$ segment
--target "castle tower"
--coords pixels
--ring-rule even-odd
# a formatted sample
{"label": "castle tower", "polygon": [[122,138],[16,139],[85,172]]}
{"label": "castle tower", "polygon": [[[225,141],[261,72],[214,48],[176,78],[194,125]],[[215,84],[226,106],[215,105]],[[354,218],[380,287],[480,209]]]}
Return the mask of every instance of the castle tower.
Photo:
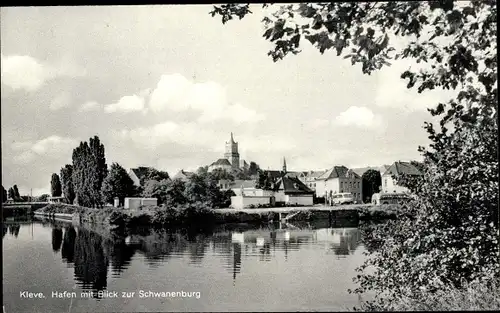
{"label": "castle tower", "polygon": [[287,172],[286,161],[284,156],[283,161],[283,172],[286,173]]}
{"label": "castle tower", "polygon": [[233,137],[233,133],[231,131],[231,137],[229,142],[227,142],[226,141],[224,158],[226,158],[231,164],[233,168],[239,168],[240,163],[238,149],[238,143],[234,141]]}

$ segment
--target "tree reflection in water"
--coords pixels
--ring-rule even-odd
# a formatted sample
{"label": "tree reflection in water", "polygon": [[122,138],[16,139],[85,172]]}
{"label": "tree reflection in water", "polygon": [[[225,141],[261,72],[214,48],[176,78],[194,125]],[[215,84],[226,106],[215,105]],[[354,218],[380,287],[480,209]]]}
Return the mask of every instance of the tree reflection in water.
{"label": "tree reflection in water", "polygon": [[10,234],[17,238],[19,234],[20,226],[20,224],[12,224],[14,225],[9,225],[8,228]]}
{"label": "tree reflection in water", "polygon": [[[213,254],[223,258],[226,270],[231,272],[234,284],[242,269],[242,254],[245,250],[245,257],[254,255],[261,261],[270,261],[276,254],[276,250],[281,250],[284,255],[284,262],[293,253],[305,245],[325,245],[337,255],[342,256],[352,254],[360,244],[360,234],[357,228],[287,229],[276,229],[272,227],[254,229],[240,229],[236,232],[227,230],[214,232],[194,230],[185,230],[171,231],[163,229],[151,229],[111,235],[106,233],[104,237],[99,233],[84,228],[64,227],[64,235],[61,227],[53,225],[52,236],[53,251],[61,251],[62,259],[69,264],[74,264],[74,275],[76,282],[85,289],[91,289],[97,297],[97,292],[107,288],[108,280],[107,274],[109,265],[114,278],[122,274],[130,265],[135,254],[139,253],[143,255],[148,265],[154,267],[166,262],[172,257],[181,257],[188,256],[190,264],[197,265],[201,263],[207,250],[211,247]],[[9,229],[10,233],[16,233],[15,229]],[[233,234],[237,234],[234,241]]]}
{"label": "tree reflection in water", "polygon": [[98,291],[104,290],[107,286],[107,269],[109,261],[109,257],[104,253],[103,238],[99,235],[86,229],[80,228],[75,240],[74,263],[75,277],[80,283],[84,289],[93,289],[95,296]]}
{"label": "tree reflection in water", "polygon": [[58,252],[61,248],[61,246],[63,239],[63,230],[59,227],[55,226],[52,230],[52,248],[54,252]]}
{"label": "tree reflection in water", "polygon": [[73,226],[69,227],[65,227],[64,230],[64,234],[61,251],[62,259],[69,264],[73,263],[74,261],[75,242],[76,236],[76,232]]}

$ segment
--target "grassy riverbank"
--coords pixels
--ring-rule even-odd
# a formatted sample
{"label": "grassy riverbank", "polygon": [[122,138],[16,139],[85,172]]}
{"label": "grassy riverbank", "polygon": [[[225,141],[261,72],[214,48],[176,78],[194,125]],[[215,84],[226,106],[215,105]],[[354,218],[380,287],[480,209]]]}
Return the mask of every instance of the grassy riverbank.
{"label": "grassy riverbank", "polygon": [[64,204],[50,204],[36,211],[37,213],[46,214],[55,214],[59,213],[68,214],[74,214],[74,218],[81,222],[103,224],[108,225],[112,228],[131,228],[143,226],[181,226],[188,223],[193,224],[211,223],[215,220],[213,211],[206,207],[200,204],[189,205],[178,208],[167,208],[151,206],[142,207],[138,210],[130,210],[108,207],[97,209]]}
{"label": "grassy riverbank", "polygon": [[449,286],[444,286],[439,290],[435,292],[422,291],[417,294],[414,294],[411,298],[407,296],[402,296],[392,301],[390,307],[384,306],[380,307],[376,305],[363,304],[358,309],[362,311],[457,311],[469,311],[496,310],[500,309],[500,282],[497,278],[485,281],[476,283],[465,284],[464,288],[457,288]]}
{"label": "grassy riverbank", "polygon": [[[168,207],[146,206],[142,207],[138,210],[130,210],[107,207],[98,209],[64,204],[50,204],[36,211],[38,213],[51,215],[60,213],[65,214],[74,214],[74,216],[79,222],[92,223],[96,223],[108,225],[112,228],[129,228],[145,226],[173,226],[218,224],[229,223],[265,223],[278,220],[278,214],[271,211],[267,212],[251,211],[246,212],[238,211],[219,211],[212,209],[205,205],[200,203],[196,203],[175,207]],[[365,207],[357,209],[346,217],[363,220],[379,220],[396,217],[400,209],[396,206],[380,206],[378,207]],[[290,221],[311,221],[321,219],[329,219],[329,215],[328,211],[320,211],[312,209],[295,215]]]}

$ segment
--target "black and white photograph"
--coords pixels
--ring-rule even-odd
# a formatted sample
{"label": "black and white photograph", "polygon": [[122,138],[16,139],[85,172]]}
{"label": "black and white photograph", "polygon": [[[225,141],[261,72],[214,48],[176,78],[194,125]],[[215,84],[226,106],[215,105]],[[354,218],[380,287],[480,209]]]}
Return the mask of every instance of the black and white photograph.
{"label": "black and white photograph", "polygon": [[496,0],[431,0],[427,1],[356,1],[309,3],[247,3],[7,6],[0,7],[1,84],[2,278],[3,313],[154,312],[314,312],[395,311],[500,311],[500,262],[498,148],[497,9]]}

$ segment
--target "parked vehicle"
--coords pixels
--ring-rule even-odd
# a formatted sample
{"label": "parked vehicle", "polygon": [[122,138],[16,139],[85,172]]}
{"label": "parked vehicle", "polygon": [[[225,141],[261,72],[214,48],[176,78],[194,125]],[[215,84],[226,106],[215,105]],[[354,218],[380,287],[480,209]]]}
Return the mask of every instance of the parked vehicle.
{"label": "parked vehicle", "polygon": [[342,204],[352,204],[354,203],[354,199],[352,194],[350,193],[340,193],[336,194],[333,194],[331,200],[333,205]]}
{"label": "parked vehicle", "polygon": [[403,193],[376,193],[372,195],[372,205],[391,204],[402,204],[408,201],[412,198],[410,195]]}

